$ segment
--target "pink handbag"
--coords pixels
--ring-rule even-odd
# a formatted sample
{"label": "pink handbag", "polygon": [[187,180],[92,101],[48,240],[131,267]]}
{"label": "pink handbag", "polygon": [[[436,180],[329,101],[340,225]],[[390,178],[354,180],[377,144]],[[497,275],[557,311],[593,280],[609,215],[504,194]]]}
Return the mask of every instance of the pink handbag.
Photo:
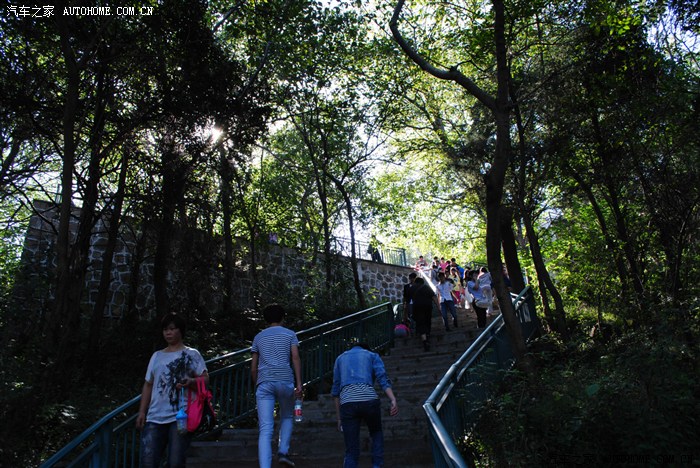
{"label": "pink handbag", "polygon": [[197,433],[205,433],[211,431],[216,425],[216,415],[212,403],[212,392],[206,388],[205,379],[201,377],[196,378],[197,386],[197,391],[188,390],[187,423],[187,428],[188,432]]}

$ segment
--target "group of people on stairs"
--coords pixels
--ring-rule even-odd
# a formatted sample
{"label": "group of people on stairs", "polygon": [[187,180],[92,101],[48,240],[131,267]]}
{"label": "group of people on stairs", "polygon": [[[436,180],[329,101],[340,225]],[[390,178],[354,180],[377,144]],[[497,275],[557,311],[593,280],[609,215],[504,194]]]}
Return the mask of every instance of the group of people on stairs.
{"label": "group of people on stairs", "polygon": [[[209,381],[207,367],[199,351],[184,344],[187,324],[179,315],[170,312],[161,321],[162,334],[167,346],[152,355],[147,368],[136,425],[141,431],[140,466],[158,468],[164,455],[170,467],[184,467],[192,433],[177,430],[176,415],[184,403],[185,389],[197,390],[198,380]],[[299,343],[295,332],[283,326],[285,311],[282,306],[273,303],[262,311],[267,327],[255,336],[251,348],[251,376],[255,389],[259,429],[258,456],[260,468],[270,468],[273,460],[272,444],[276,406],[280,419],[276,461],[281,465],[295,466],[289,455],[293,421],[294,401],[303,397]],[[338,430],[342,432],[346,448],[343,463],[344,468],[358,467],[360,448],[360,426],[364,422],[369,429],[372,442],[372,463],[374,468],[384,466],[384,451],[380,400],[373,386],[376,381],[390,401],[389,415],[395,416],[398,412],[397,402],[381,358],[361,342],[355,342],[335,360],[331,393],[335,401]],[[445,330],[458,327],[457,306],[475,310],[478,328],[486,327],[487,314],[493,312],[494,297],[489,273],[486,268],[463,270],[453,258],[450,262],[435,257],[430,268],[421,255],[415,267],[422,275],[412,272],[403,290],[405,322],[410,323],[421,338],[424,350],[430,351],[431,322],[433,306],[440,310]],[[504,269],[504,278],[509,286],[508,273]]]}
{"label": "group of people on stairs", "polygon": [[[199,351],[184,344],[186,328],[185,322],[178,314],[170,313],[161,320],[162,335],[168,345],[152,355],[146,374],[136,425],[141,430],[140,465],[145,468],[159,468],[165,458],[169,467],[185,467],[186,454],[193,433],[178,431],[176,416],[183,404],[184,389],[196,389],[198,379],[209,381],[206,365]],[[273,460],[272,443],[276,405],[280,419],[276,458],[279,465],[295,467],[289,453],[294,420],[293,415],[295,400],[303,398],[303,382],[301,376],[301,364],[296,333],[284,326],[285,309],[275,303],[262,310],[267,327],[256,335],[251,346],[251,377],[254,384],[259,428],[258,445],[258,459],[260,468],[271,468]],[[380,400],[373,383],[377,382],[390,401],[389,414],[394,417],[400,411],[381,357],[361,341],[353,341],[347,351],[338,356],[334,365],[331,393],[335,401],[337,424],[345,443],[344,468],[357,468],[360,455],[360,430],[363,423],[368,427],[372,443],[371,450],[373,468],[384,467],[384,443]]]}
{"label": "group of people on stairs", "polygon": [[[457,307],[473,310],[476,316],[478,328],[485,328],[488,315],[494,314],[495,296],[493,292],[491,276],[486,267],[467,269],[460,268],[453,257],[449,262],[435,257],[430,268],[422,255],[415,265],[417,272],[411,272],[408,277],[409,282],[403,287],[403,322],[415,330],[415,334],[420,336],[425,352],[430,350],[430,336],[433,305],[440,311],[446,332],[450,330],[450,318],[453,327],[458,328]],[[510,289],[510,280],[504,265],[503,275],[506,286]]]}

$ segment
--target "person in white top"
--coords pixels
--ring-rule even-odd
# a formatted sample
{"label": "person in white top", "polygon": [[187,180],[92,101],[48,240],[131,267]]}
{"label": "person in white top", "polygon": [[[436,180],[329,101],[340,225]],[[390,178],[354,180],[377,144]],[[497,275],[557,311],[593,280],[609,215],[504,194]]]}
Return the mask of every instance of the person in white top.
{"label": "person in white top", "polygon": [[177,429],[176,415],[181,406],[186,405],[185,387],[196,390],[198,378],[203,378],[208,384],[209,378],[204,359],[196,349],[185,346],[183,342],[186,330],[185,320],[175,313],[168,313],[161,321],[162,331],[167,347],[154,353],[149,362],[141,397],[139,411],[136,421],[136,428],[141,429],[140,466],[147,468],[156,468],[161,466],[161,457],[167,447],[168,467],[185,467],[186,453],[192,437],[192,433],[179,433]]}
{"label": "person in white top", "polygon": [[453,324],[455,328],[458,326],[455,303],[452,294],[453,286],[453,282],[447,279],[445,274],[441,272],[438,275],[438,283],[436,287],[440,297],[441,312],[446,331],[450,331],[447,314],[448,310],[453,318]]}
{"label": "person in white top", "polygon": [[478,279],[479,287],[481,290],[485,300],[487,304],[487,315],[492,315],[494,311],[493,308],[493,299],[492,280],[491,275],[486,267],[482,267],[479,274]]}

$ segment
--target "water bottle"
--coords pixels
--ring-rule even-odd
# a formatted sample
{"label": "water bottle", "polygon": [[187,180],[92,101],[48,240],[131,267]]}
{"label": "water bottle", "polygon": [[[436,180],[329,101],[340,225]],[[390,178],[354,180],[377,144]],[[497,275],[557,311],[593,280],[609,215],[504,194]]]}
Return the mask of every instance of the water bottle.
{"label": "water bottle", "polygon": [[184,408],[186,404],[184,397],[184,386],[180,392],[179,405],[179,409],[176,415],[176,421],[178,433],[183,434],[187,434],[187,422],[188,416]]}
{"label": "water bottle", "polygon": [[294,409],[294,421],[297,422],[302,422],[303,418],[302,411],[302,401],[301,399],[297,399],[295,400]]}
{"label": "water bottle", "polygon": [[187,414],[182,406],[178,411],[176,415],[177,430],[181,434],[187,434]]}

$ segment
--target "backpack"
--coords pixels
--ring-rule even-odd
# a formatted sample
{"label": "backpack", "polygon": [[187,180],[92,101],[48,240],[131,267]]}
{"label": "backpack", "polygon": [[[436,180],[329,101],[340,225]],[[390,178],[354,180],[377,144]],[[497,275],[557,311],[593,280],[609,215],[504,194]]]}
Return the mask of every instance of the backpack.
{"label": "backpack", "polygon": [[395,326],[394,331],[394,336],[397,337],[406,337],[410,336],[410,329],[407,325],[403,323],[400,323]]}

